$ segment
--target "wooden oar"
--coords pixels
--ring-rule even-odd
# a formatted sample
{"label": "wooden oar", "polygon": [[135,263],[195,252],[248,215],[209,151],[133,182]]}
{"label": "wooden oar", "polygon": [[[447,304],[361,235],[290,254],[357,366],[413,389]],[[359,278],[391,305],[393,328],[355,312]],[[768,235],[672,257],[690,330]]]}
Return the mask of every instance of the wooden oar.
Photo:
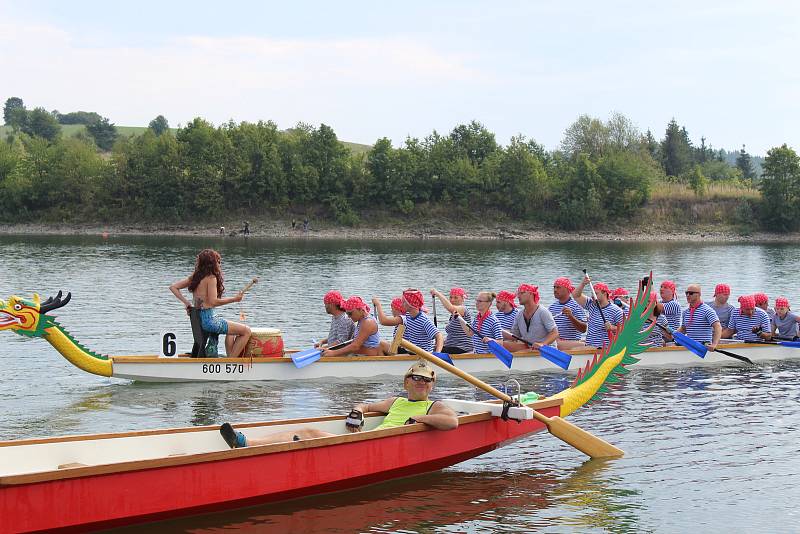
{"label": "wooden oar", "polygon": [[562,368],[568,371],[572,356],[551,346],[545,345],[541,345],[537,350],[533,345],[522,338],[518,337],[508,330],[503,330],[514,339],[524,344],[530,348],[539,351],[541,356],[549,361]]}
{"label": "wooden oar", "polygon": [[[552,435],[593,458],[621,457],[624,453],[622,450],[595,436],[575,425],[557,416],[553,417],[548,417],[534,410],[534,418],[546,425],[548,430]],[[446,363],[428,352],[405,340],[401,340],[401,345],[410,351],[461,378],[492,395],[505,402],[514,402],[511,397],[458,368]]]}
{"label": "wooden oar", "polygon": [[[612,336],[611,332],[607,329],[606,325],[607,323],[604,315],[603,310],[599,303],[597,296],[590,278],[589,282],[590,288],[595,304],[600,312],[601,318],[603,322],[603,327],[605,328],[610,342],[612,341]],[[586,269],[582,269],[585,276],[588,276]]]}

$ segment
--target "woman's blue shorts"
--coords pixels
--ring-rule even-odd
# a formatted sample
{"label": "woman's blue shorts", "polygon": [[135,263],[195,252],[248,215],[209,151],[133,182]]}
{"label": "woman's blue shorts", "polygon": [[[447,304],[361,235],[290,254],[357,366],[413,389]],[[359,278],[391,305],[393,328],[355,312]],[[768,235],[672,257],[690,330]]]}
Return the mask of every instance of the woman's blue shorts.
{"label": "woman's blue shorts", "polygon": [[228,334],[228,324],[226,320],[215,315],[213,308],[200,309],[200,317],[203,330],[215,334]]}

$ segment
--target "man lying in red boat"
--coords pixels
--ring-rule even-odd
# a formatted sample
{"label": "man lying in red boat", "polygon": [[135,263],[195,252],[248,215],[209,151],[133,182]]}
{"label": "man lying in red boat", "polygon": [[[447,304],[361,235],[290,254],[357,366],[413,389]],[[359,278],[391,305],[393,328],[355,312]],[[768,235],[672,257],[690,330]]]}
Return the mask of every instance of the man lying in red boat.
{"label": "man lying in red boat", "polygon": [[[387,414],[383,421],[375,430],[395,427],[420,422],[440,430],[451,430],[458,427],[458,420],[454,411],[442,403],[428,399],[435,382],[435,371],[424,362],[420,361],[409,368],[404,377],[404,388],[407,393],[407,398],[399,397],[391,397],[381,401],[372,403],[362,403],[355,406],[346,419],[346,428],[351,432],[360,432],[364,425],[363,413],[368,412],[381,412]],[[333,436],[337,435],[309,427],[280,432],[260,438],[247,438],[243,432],[237,431],[227,422],[220,426],[220,433],[230,447],[235,448]]]}

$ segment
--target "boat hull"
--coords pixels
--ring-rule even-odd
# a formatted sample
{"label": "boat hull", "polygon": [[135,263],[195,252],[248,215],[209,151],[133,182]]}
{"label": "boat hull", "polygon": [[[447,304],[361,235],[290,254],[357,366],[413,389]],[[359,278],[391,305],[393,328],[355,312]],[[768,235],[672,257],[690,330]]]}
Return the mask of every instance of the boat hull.
{"label": "boat hull", "polygon": [[[368,357],[357,356],[325,358],[298,370],[290,358],[167,358],[152,356],[113,356],[113,377],[150,382],[241,381],[339,379],[365,378],[384,375],[401,376],[418,357],[407,355]],[[640,361],[632,366],[641,368],[660,367],[702,366],[712,364],[727,364],[742,365],[738,361],[718,353],[709,353],[702,359],[684,348],[675,346],[648,350],[641,354]],[[756,361],[763,361],[800,358],[800,349],[775,345],[728,343],[723,347]],[[452,355],[455,365],[468,373],[482,375],[507,371],[505,366],[491,354]],[[562,371],[536,353],[517,353],[514,358],[512,369],[519,372]],[[572,351],[571,372],[587,366],[595,355],[594,351],[584,350]]]}
{"label": "boat hull", "polygon": [[[538,420],[507,421],[485,414],[461,416],[459,429],[444,432],[427,429],[421,424],[381,431],[243,449],[229,450],[179,458],[132,462],[103,470],[102,466],[84,467],[53,473],[0,477],[0,531],[9,532],[59,529],[84,531],[273,502],[348,489],[437,470],[488,452],[509,442],[545,429]],[[544,402],[536,409],[548,416],[558,415],[560,403]],[[378,434],[382,437],[372,439],[368,434]]]}

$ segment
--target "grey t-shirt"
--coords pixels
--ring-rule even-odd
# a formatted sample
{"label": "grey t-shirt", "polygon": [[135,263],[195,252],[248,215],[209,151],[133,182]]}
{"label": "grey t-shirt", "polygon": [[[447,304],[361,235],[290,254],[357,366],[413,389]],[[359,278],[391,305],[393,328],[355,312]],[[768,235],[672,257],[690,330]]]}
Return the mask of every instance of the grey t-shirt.
{"label": "grey t-shirt", "polygon": [[714,309],[715,313],[716,312],[721,324],[724,327],[728,325],[730,318],[731,313],[735,307],[728,303],[721,306],[716,305],[715,301],[708,304]]}
{"label": "grey t-shirt", "polygon": [[[529,324],[526,324],[524,309],[520,309],[511,331],[514,335],[521,338],[530,343],[540,343],[544,341],[549,333],[553,331],[556,327],[555,321],[550,311],[543,306],[539,305],[537,309],[531,317]],[[550,346],[556,346],[555,340]]]}
{"label": "grey t-shirt", "polygon": [[332,318],[328,336],[328,347],[333,346],[349,340],[353,339],[354,327],[354,323],[346,313],[341,313],[341,314]]}
{"label": "grey t-shirt", "polygon": [[792,312],[790,310],[782,320],[776,313],[772,318],[772,323],[773,327],[777,327],[778,336],[785,338],[794,338],[798,333],[797,315]]}

